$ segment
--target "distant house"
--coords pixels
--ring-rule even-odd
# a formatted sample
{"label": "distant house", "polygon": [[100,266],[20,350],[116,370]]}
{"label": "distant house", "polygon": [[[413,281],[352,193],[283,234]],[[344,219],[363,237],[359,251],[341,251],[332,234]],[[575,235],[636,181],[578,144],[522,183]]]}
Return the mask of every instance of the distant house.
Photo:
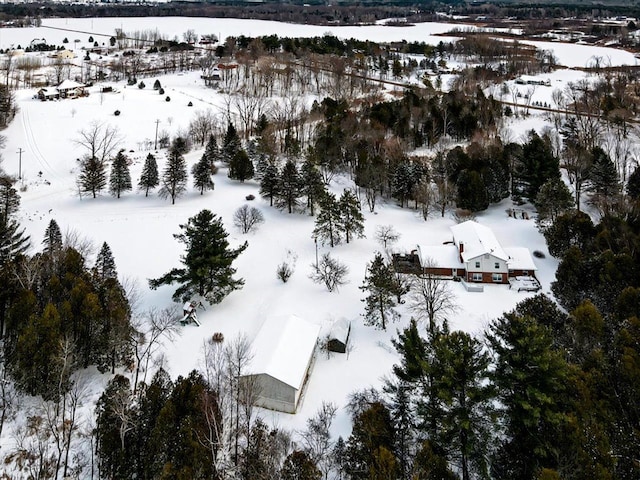
{"label": "distant house", "polygon": [[536,77],[524,75],[515,79],[515,84],[526,85],[551,86],[551,83],[549,79],[544,79]]}
{"label": "distant house", "polygon": [[294,315],[268,317],[260,329],[252,345],[254,356],[248,369],[248,373],[239,380],[256,387],[255,405],[274,410],[289,413],[295,413],[305,386],[314,357],[318,335],[320,327]]}
{"label": "distant house", "polygon": [[81,83],[70,80],[65,80],[60,84],[56,88],[61,98],[74,98],[84,96],[86,95],[85,85]]}
{"label": "distant house", "polygon": [[332,326],[327,339],[327,349],[332,352],[345,353],[348,345],[351,331],[351,324],[349,320],[343,317],[335,322]]}
{"label": "distant house", "polygon": [[532,257],[528,249],[521,247],[502,247],[491,229],[474,221],[467,221],[451,227],[453,241],[443,245],[426,246],[420,245],[408,255],[394,255],[394,262],[399,265],[406,264],[408,274],[410,269],[424,271],[447,277],[459,277],[469,282],[494,283],[507,284],[510,278],[526,276],[535,277],[536,267]]}
{"label": "distant house", "polygon": [[60,95],[56,88],[46,87],[38,90],[37,95],[38,98],[43,101],[59,99]]}
{"label": "distant house", "polygon": [[55,56],[57,59],[66,60],[70,60],[76,58],[77,55],[72,51],[70,50],[61,50],[57,52],[56,52]]}

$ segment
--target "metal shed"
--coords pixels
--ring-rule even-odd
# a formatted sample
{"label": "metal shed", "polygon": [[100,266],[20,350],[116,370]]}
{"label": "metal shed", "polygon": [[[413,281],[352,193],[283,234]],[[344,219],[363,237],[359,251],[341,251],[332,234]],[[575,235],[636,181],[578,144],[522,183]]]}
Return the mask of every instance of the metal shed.
{"label": "metal shed", "polygon": [[335,322],[332,326],[327,341],[327,349],[332,352],[345,353],[349,340],[351,328],[351,323],[348,319],[343,317]]}
{"label": "metal shed", "polygon": [[257,386],[255,405],[265,408],[288,413],[295,413],[299,403],[314,357],[318,335],[320,327],[294,315],[268,317],[261,327],[252,344],[254,356],[247,370],[248,374],[242,376],[246,382]]}

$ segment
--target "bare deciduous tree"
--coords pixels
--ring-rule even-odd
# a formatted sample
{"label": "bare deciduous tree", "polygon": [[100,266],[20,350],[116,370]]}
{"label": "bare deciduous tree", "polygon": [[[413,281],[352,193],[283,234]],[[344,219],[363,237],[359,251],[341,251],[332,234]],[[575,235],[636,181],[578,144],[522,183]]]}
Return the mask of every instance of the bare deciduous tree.
{"label": "bare deciduous tree", "polygon": [[149,369],[149,365],[156,351],[161,347],[162,339],[173,340],[178,332],[177,311],[175,307],[170,307],[159,311],[153,308],[141,316],[132,317],[132,332],[129,341],[132,346],[136,362],[134,375],[133,390],[133,394],[136,395],[140,374],[143,369],[144,372],[143,381],[146,381],[146,376]]}
{"label": "bare deciduous tree", "polygon": [[337,259],[331,257],[330,253],[326,253],[322,255],[318,265],[312,264],[312,272],[310,277],[315,283],[324,284],[329,292],[338,291],[339,287],[347,283],[346,277],[349,271],[348,267]]}
{"label": "bare deciduous tree", "polygon": [[399,239],[401,235],[396,231],[393,225],[377,225],[375,231],[375,238],[383,247],[386,252],[388,246],[394,245]]}
{"label": "bare deciduous tree", "polygon": [[423,265],[423,273],[418,274],[413,276],[410,282],[409,299],[409,308],[420,321],[428,321],[428,330],[431,335],[435,332],[437,321],[447,314],[455,313],[459,308],[456,302],[456,295],[451,291],[449,281],[441,276],[437,275],[433,273],[437,266],[434,260],[430,258],[426,258]]}
{"label": "bare deciduous tree", "polygon": [[307,420],[307,426],[305,431],[301,433],[302,443],[306,452],[322,473],[323,478],[327,479],[333,463],[331,452],[333,448],[333,442],[331,441],[330,428],[332,423],[335,418],[337,410],[337,406],[330,402],[323,401],[321,406],[315,415]]}
{"label": "bare deciduous tree", "polygon": [[216,123],[215,117],[210,109],[205,111],[198,111],[195,116],[191,121],[189,125],[189,135],[193,141],[203,146],[209,139],[215,129]]}
{"label": "bare deciduous tree", "polygon": [[234,226],[236,227],[244,234],[257,230],[259,225],[264,222],[264,217],[261,211],[255,207],[251,207],[245,204],[234,212],[233,218]]}
{"label": "bare deciduous tree", "polygon": [[104,162],[117,151],[122,141],[122,138],[117,127],[106,124],[100,122],[94,121],[86,128],[79,131],[79,135],[75,142],[78,145],[86,149],[88,158],[95,158],[102,162]]}

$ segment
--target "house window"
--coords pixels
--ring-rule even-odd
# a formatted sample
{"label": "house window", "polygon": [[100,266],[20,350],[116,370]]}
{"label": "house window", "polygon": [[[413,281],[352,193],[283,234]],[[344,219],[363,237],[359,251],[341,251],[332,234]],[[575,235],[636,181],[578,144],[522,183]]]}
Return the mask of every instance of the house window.
{"label": "house window", "polygon": [[482,282],[482,273],[473,273],[472,280],[475,282]]}
{"label": "house window", "polygon": [[523,276],[529,276],[529,272],[527,270],[523,270],[522,273]]}
{"label": "house window", "polygon": [[477,261],[475,263],[475,268],[480,268],[480,263],[481,262]]}
{"label": "house window", "polygon": [[495,262],[495,269],[499,269],[500,267],[500,266],[499,262]]}
{"label": "house window", "polygon": [[502,283],[503,279],[503,275],[501,274],[495,274],[495,272],[492,276],[492,278],[493,282],[500,283]]}

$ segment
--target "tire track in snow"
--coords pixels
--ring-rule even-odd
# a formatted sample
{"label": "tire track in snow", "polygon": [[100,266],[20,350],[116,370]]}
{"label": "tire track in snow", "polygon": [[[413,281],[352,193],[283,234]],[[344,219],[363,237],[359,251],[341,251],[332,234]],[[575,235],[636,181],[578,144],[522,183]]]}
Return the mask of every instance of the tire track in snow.
{"label": "tire track in snow", "polygon": [[25,105],[22,109],[22,118],[23,128],[28,147],[42,169],[46,171],[53,178],[60,179],[60,177],[53,168],[39,149],[33,130],[30,119],[29,106]]}

